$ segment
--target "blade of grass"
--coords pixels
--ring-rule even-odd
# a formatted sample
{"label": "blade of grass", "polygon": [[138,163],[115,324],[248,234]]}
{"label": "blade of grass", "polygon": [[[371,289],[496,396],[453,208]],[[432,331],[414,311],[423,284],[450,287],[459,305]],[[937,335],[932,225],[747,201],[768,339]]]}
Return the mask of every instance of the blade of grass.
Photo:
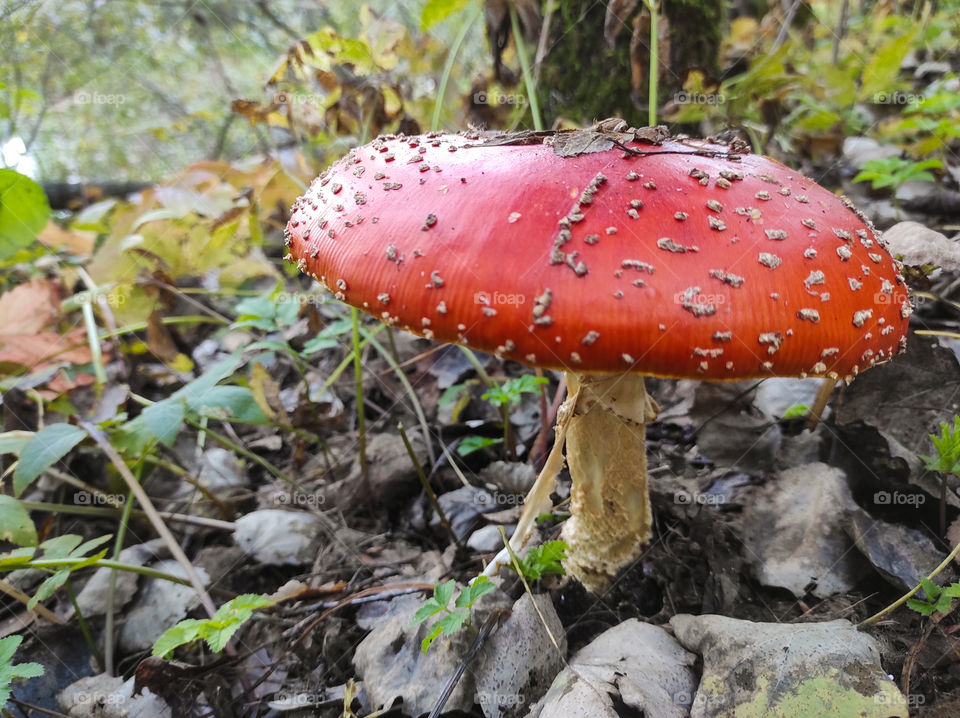
{"label": "blade of grass", "polygon": [[438,130],[440,122],[440,116],[443,106],[447,87],[453,68],[454,63],[467,34],[481,13],[483,6],[479,3],[473,3],[470,8],[469,14],[462,24],[448,52],[435,100],[431,121],[431,130]]}
{"label": "blade of grass", "polygon": [[648,110],[648,122],[651,127],[657,125],[658,90],[659,76],[659,54],[658,19],[659,3],[652,0],[643,0],[650,14],[649,71]]}
{"label": "blade of grass", "polygon": [[423,488],[430,500],[442,525],[458,548],[462,549],[463,545],[455,533],[449,520],[441,506],[435,493],[431,487],[406,433],[402,423],[398,423],[397,428],[411,461],[415,468]]}
{"label": "blade of grass", "polygon": [[543,126],[536,94],[536,87],[525,41],[522,36],[517,12],[513,3],[508,3],[511,21],[511,26],[518,57],[521,67],[525,87],[528,97],[534,130],[542,131]]}
{"label": "blade of grass", "polygon": [[398,379],[404,387],[411,401],[421,427],[427,451],[432,465],[436,462],[435,454],[432,445],[431,436],[428,423],[416,393],[403,371],[384,346],[377,341],[366,327],[361,326],[360,331],[394,371]]}
{"label": "blade of grass", "polygon": [[368,470],[366,458],[366,438],[365,411],[363,398],[363,385],[362,360],[360,342],[360,325],[359,312],[357,308],[351,307],[353,361],[357,419],[358,448],[361,476],[365,488],[369,489],[368,476]]}

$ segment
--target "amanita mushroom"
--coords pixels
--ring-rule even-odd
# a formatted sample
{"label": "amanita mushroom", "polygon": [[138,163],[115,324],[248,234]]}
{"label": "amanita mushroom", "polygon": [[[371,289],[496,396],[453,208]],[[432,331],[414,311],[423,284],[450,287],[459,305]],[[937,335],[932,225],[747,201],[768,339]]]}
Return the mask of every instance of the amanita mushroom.
{"label": "amanita mushroom", "polygon": [[339,298],[391,324],[438,341],[457,342],[523,363],[565,371],[570,393],[558,420],[556,446],[527,501],[513,544],[518,547],[527,541],[535,516],[547,509],[565,438],[572,485],[571,517],[562,531],[569,548],[568,571],[595,590],[637,557],[651,530],[645,451],[645,424],[655,418],[657,406],[645,392],[643,376],[728,380],[774,376],[827,377],[851,380],[858,372],[889,359],[903,347],[911,306],[899,269],[868,222],[845,201],[786,166],[738,147],[667,137],[663,128],[634,129],[612,119],[587,130],[554,133],[390,135],[355,149],[324,172],[294,206],[288,229],[289,257]]}

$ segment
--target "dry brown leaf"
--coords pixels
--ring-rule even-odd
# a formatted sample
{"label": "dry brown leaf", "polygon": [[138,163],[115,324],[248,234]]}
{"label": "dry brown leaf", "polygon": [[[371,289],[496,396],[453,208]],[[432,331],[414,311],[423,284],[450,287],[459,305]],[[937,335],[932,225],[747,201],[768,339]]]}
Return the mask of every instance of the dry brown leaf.
{"label": "dry brown leaf", "polygon": [[4,334],[34,334],[54,325],[58,315],[60,303],[60,287],[57,282],[43,278],[38,278],[18,286],[0,295],[0,331]]}
{"label": "dry brown leaf", "polygon": [[159,311],[154,310],[147,319],[147,344],[151,352],[158,358],[166,362],[172,362],[177,358],[179,351],[169,331],[162,322],[162,316]]}
{"label": "dry brown leaf", "polygon": [[38,240],[51,249],[65,249],[76,255],[88,255],[93,252],[96,235],[94,231],[72,230],[65,230],[51,220],[37,236]]}

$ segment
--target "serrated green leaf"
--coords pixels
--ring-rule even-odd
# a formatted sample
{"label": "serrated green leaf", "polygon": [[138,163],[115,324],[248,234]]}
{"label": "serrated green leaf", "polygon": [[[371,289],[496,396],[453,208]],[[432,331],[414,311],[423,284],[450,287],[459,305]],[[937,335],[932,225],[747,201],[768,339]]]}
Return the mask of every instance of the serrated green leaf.
{"label": "serrated green leaf", "polygon": [[908,607],[924,616],[931,616],[935,609],[934,606],[926,602],[915,599],[908,599],[906,603]]}
{"label": "serrated green leaf", "polygon": [[19,497],[29,484],[44,471],[63,457],[88,435],[83,429],[66,423],[58,423],[49,425],[37,433],[22,447],[18,464],[14,472],[14,495]]}
{"label": "serrated green leaf", "polygon": [[481,575],[474,580],[473,583],[465,587],[458,596],[455,602],[455,607],[464,607],[471,608],[478,598],[496,589],[496,585],[491,582],[487,577]]}
{"label": "serrated green leaf", "polygon": [[42,188],[30,178],[11,169],[0,169],[0,260],[9,258],[18,251],[34,242],[37,235],[46,225],[50,215],[50,207]]}
{"label": "serrated green leaf", "polygon": [[421,642],[421,652],[426,653],[432,643],[441,633],[442,629],[438,623],[433,626],[431,630]]}
{"label": "serrated green leaf", "polygon": [[439,603],[438,604],[444,607],[448,606],[456,588],[456,582],[452,579],[437,586],[434,591],[434,599]]}
{"label": "serrated green leaf", "polygon": [[444,635],[451,635],[459,631],[468,620],[470,614],[468,609],[464,608],[458,608],[447,615],[436,624]]}
{"label": "serrated green leaf", "polygon": [[18,664],[13,664],[13,658],[21,642],[23,637],[18,635],[14,635],[4,638],[0,638],[0,708],[6,705],[10,695],[10,686],[13,679],[38,677],[45,671],[41,665],[33,662]]}
{"label": "serrated green leaf", "polygon": [[196,640],[199,636],[203,621],[196,619],[185,619],[168,629],[158,638],[153,647],[152,656],[166,657],[176,648]]}
{"label": "serrated green leaf", "polygon": [[30,517],[29,513],[18,500],[8,495],[0,494],[0,540],[9,541],[19,546],[36,546],[38,538],[34,524]]}
{"label": "serrated green leaf", "polygon": [[415,613],[411,621],[411,625],[417,625],[432,616],[442,611],[444,607],[438,603],[435,599],[431,598],[426,601]]}

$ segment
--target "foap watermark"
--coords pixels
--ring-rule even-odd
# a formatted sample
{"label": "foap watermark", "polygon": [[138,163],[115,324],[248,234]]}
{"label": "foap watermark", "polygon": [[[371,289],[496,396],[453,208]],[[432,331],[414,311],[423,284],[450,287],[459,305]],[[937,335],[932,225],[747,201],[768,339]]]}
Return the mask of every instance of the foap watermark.
{"label": "foap watermark", "polygon": [[273,95],[273,103],[279,105],[293,106],[302,105],[308,105],[317,106],[323,103],[324,98],[317,94],[287,91],[279,91]]}
{"label": "foap watermark", "polygon": [[122,294],[114,294],[101,291],[94,291],[84,290],[76,294],[71,297],[72,302],[77,306],[89,303],[102,306],[107,305],[114,307],[118,307],[126,303],[126,296]]}
{"label": "foap watermark", "polygon": [[122,94],[115,94],[84,90],[78,90],[73,95],[73,103],[77,105],[113,105],[117,106],[122,105],[126,102],[126,96]]}
{"label": "foap watermark", "polygon": [[112,507],[122,506],[126,500],[126,495],[122,494],[108,494],[92,493],[84,491],[80,491],[74,494],[74,504],[80,506],[114,506]]}
{"label": "foap watermark", "polygon": [[904,695],[897,691],[891,691],[889,692],[884,692],[874,695],[873,699],[875,703],[885,705],[892,705],[911,708],[917,708],[925,704],[927,698],[922,694],[912,693]]}
{"label": "foap watermark", "polygon": [[725,96],[720,93],[712,93],[690,92],[680,90],[673,95],[674,102],[678,104],[691,104],[716,106],[725,102]]}
{"label": "foap watermark", "polygon": [[482,291],[474,292],[474,303],[480,305],[493,307],[494,306],[513,305],[518,306],[524,304],[527,298],[522,294],[518,294],[504,293],[496,291],[492,292]]}
{"label": "foap watermark", "polygon": [[478,492],[475,496],[475,502],[481,506],[496,506],[509,507],[523,505],[526,495],[518,493],[507,493],[495,492],[491,493],[483,492]]}
{"label": "foap watermark", "polygon": [[721,505],[727,503],[728,498],[725,494],[713,493],[690,492],[682,490],[674,491],[673,500],[675,504],[682,505]]}
{"label": "foap watermark", "polygon": [[714,307],[726,303],[726,296],[722,294],[718,294],[696,291],[688,290],[674,294],[673,300],[675,304],[686,306],[703,307]]}
{"label": "foap watermark", "polygon": [[919,492],[909,493],[898,491],[889,492],[887,491],[879,491],[874,493],[873,500],[875,505],[894,506],[908,506],[921,507],[926,501],[926,495]]}
{"label": "foap watermark", "polygon": [[525,95],[482,91],[474,92],[473,99],[474,104],[483,105],[524,105],[527,101]]}
{"label": "foap watermark", "polygon": [[299,506],[308,507],[320,507],[326,504],[326,497],[321,494],[315,494],[303,492],[293,492],[291,493],[279,493],[274,498],[275,503],[279,505]]}
{"label": "foap watermark", "polygon": [[872,100],[874,104],[887,105],[906,105],[919,103],[925,100],[925,96],[922,94],[909,93],[898,90],[890,92],[878,92],[874,94]]}

